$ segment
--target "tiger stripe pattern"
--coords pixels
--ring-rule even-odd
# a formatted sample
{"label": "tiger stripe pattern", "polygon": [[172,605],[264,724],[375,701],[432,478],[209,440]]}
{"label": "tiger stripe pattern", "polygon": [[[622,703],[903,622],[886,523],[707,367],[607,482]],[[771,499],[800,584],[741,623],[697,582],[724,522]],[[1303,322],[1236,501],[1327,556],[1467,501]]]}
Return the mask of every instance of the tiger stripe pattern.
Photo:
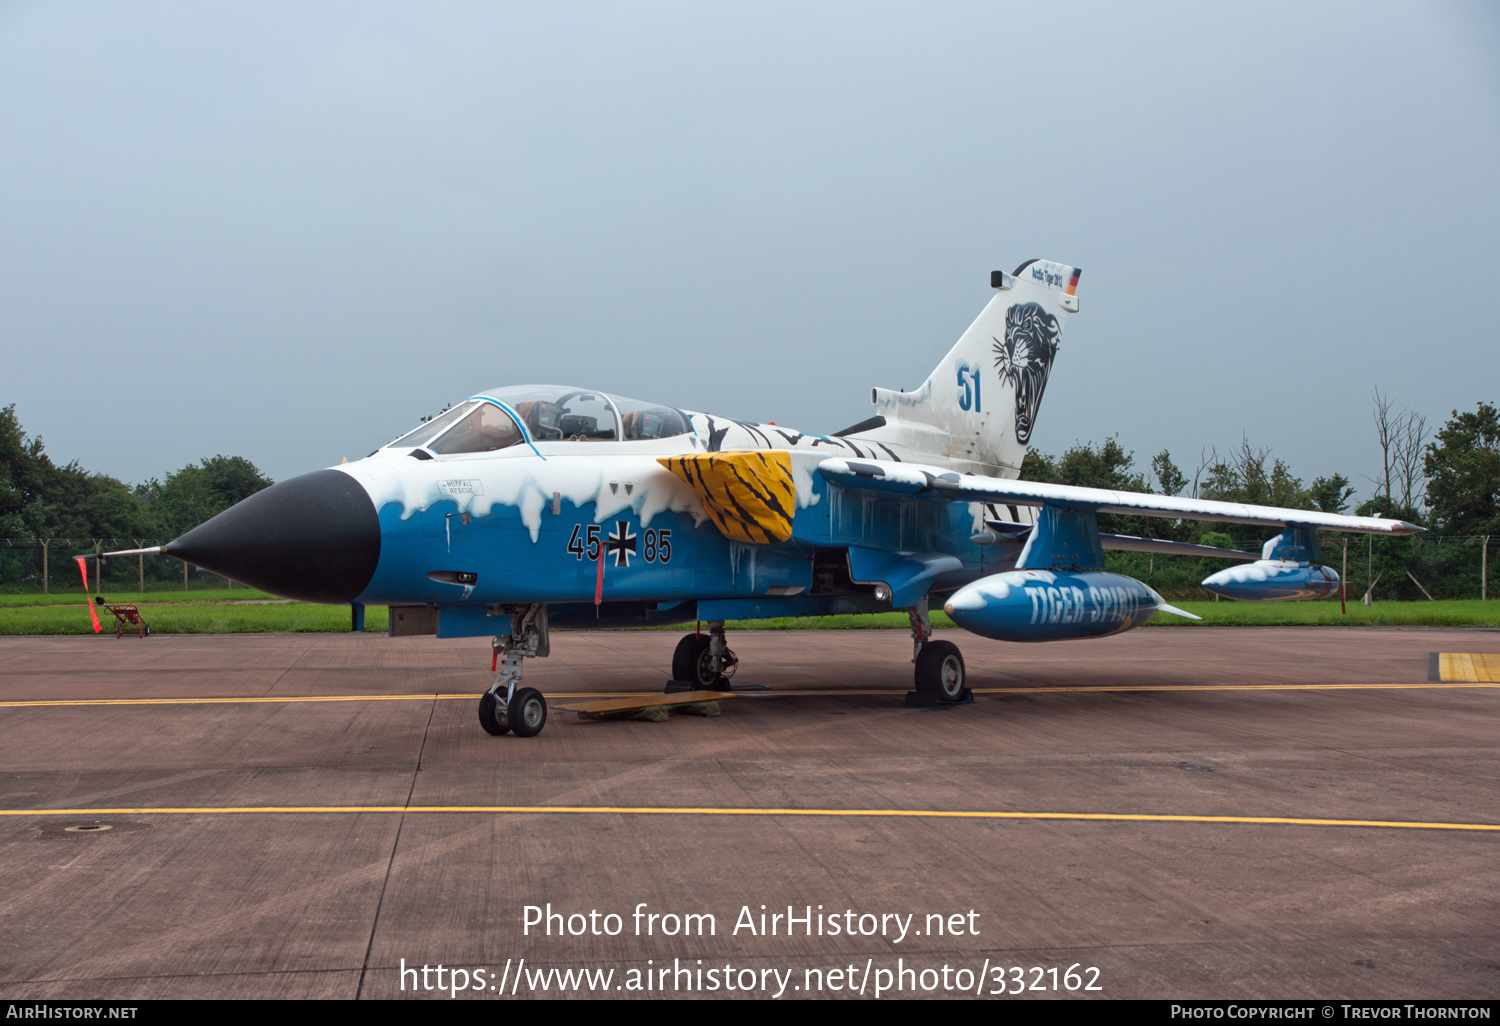
{"label": "tiger stripe pattern", "polygon": [[732,540],[755,544],[787,541],[792,536],[792,520],[795,509],[795,493],[790,456],[787,451],[716,452],[659,458],[658,462],[689,486],[703,501],[709,518],[723,535]]}

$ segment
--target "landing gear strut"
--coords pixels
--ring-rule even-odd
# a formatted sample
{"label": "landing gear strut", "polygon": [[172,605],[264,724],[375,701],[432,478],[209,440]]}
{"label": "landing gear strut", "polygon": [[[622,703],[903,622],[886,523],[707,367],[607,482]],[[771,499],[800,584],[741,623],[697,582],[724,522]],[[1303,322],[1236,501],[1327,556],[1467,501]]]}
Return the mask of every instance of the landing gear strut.
{"label": "landing gear strut", "polygon": [[913,707],[931,707],[969,702],[973,696],[966,686],[966,667],[957,645],[947,641],[932,641],[928,598],[925,594],[916,606],[907,608],[913,640],[915,691],[908,694],[906,705]]}
{"label": "landing gear strut", "polygon": [[520,737],[531,737],[540,733],[547,720],[547,701],[537,689],[520,686],[523,658],[528,657],[546,657],[550,652],[546,604],[536,603],[522,606],[507,606],[502,609],[511,617],[511,634],[493,637],[492,642],[498,673],[493,683],[480,699],[478,714],[481,727],[492,736],[512,732]]}
{"label": "landing gear strut", "polygon": [[913,640],[913,651],[912,662],[917,664],[922,648],[931,640],[932,630],[930,622],[928,596],[924,594],[916,606],[906,608],[909,618],[909,625]]}
{"label": "landing gear strut", "polygon": [[708,634],[695,633],[684,636],[677,645],[672,662],[673,680],[692,684],[696,690],[730,691],[729,679],[737,669],[738,657],[728,648],[723,621],[710,621]]}

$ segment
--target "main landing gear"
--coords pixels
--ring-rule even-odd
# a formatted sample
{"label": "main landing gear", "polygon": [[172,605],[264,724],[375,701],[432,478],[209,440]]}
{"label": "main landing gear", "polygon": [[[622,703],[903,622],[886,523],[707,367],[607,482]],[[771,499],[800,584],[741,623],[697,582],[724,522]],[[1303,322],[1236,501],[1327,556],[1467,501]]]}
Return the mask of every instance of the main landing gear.
{"label": "main landing gear", "polygon": [[480,699],[478,713],[480,724],[487,733],[498,736],[510,732],[520,737],[532,737],[540,733],[547,721],[547,702],[539,691],[529,687],[519,687],[524,657],[546,657],[550,652],[546,604],[537,603],[523,606],[508,606],[503,610],[511,616],[511,634],[493,637],[492,643],[498,672],[494,682]]}
{"label": "main landing gear", "polygon": [[913,640],[913,659],[916,690],[907,694],[906,706],[928,708],[964,703],[972,700],[972,693],[966,685],[966,670],[963,658],[957,646],[949,641],[933,641],[928,599],[924,594],[918,605],[907,608]]}
{"label": "main landing gear", "polygon": [[734,675],[739,659],[727,646],[723,621],[710,621],[708,634],[695,633],[684,636],[677,645],[672,662],[673,681],[691,683],[695,690],[729,691],[733,689],[728,679]]}
{"label": "main landing gear", "polygon": [[[907,608],[912,638],[915,690],[906,694],[906,706],[917,708],[933,708],[972,702],[972,692],[966,685],[966,668],[960,649],[950,641],[933,641],[928,598],[924,595],[917,605]],[[723,621],[709,621],[707,633],[688,634],[681,639],[675,649],[672,662],[673,682],[667,686],[669,691],[686,690],[734,691],[730,681],[740,660],[727,646]]]}

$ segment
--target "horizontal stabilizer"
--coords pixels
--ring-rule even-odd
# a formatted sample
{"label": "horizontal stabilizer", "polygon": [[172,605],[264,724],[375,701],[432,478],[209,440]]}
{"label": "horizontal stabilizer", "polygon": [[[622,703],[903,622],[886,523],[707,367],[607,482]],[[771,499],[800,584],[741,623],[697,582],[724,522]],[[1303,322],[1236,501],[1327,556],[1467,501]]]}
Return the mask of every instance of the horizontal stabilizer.
{"label": "horizontal stabilizer", "polygon": [[1229,502],[960,474],[931,466],[883,461],[832,458],[819,463],[819,472],[828,480],[843,487],[939,501],[978,502],[1038,506],[1049,505],[1118,514],[1284,527],[1293,526],[1368,534],[1407,535],[1425,531],[1422,527],[1399,520],[1354,516]]}
{"label": "horizontal stabilizer", "polygon": [[986,525],[988,529],[1004,536],[1024,536],[1033,529],[1033,525],[995,519],[986,519]]}
{"label": "horizontal stabilizer", "polygon": [[1109,550],[1132,551],[1252,561],[1262,558],[1259,553],[1240,550],[1222,549],[1210,546],[1123,535],[1101,533],[1099,537],[1103,548]]}

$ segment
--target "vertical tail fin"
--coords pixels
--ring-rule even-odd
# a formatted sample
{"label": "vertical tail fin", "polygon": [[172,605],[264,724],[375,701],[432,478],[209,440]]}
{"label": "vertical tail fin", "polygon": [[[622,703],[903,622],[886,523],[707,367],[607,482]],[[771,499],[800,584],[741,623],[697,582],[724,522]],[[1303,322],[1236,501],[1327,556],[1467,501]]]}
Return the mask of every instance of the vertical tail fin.
{"label": "vertical tail fin", "polygon": [[992,272],[995,295],[919,389],[905,393],[876,388],[872,396],[878,412],[914,451],[968,471],[1006,477],[1017,477],[1035,425],[1067,315],[1077,310],[1076,290],[1081,270],[1040,259],[1022,264],[1013,275]]}

